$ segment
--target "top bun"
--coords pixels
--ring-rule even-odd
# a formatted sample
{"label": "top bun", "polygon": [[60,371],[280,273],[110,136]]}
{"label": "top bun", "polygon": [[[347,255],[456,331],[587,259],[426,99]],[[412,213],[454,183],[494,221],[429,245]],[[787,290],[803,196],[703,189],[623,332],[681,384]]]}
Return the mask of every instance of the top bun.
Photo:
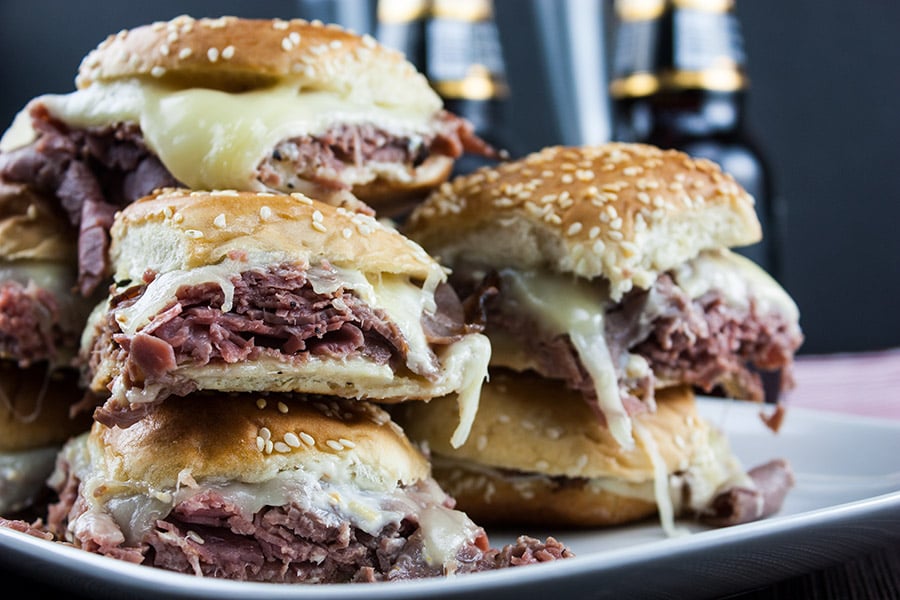
{"label": "top bun", "polygon": [[648,288],[660,274],[710,248],[744,246],[760,240],[762,235],[752,196],[712,161],[693,158],[682,152],[642,144],[610,143],[584,147],[553,146],[495,168],[487,167],[444,184],[412,213],[404,231],[449,267],[463,260],[488,266],[551,270],[591,278],[602,277],[608,279],[614,300],[634,287]]}
{"label": "top bun", "polygon": [[130,78],[151,78],[174,84],[239,91],[266,87],[285,80],[295,80],[312,89],[344,92],[352,90],[356,98],[368,98],[372,103],[398,106],[417,105],[428,111],[441,110],[442,102],[427,81],[401,53],[378,44],[371,36],[358,34],[335,25],[325,25],[317,21],[269,19],[247,19],[230,16],[196,19],[183,15],[167,22],[157,22],[110,35],[82,60],[76,80],[79,90],[98,83]]}
{"label": "top bun", "polygon": [[281,472],[302,469],[322,471],[335,480],[347,480],[362,489],[391,490],[399,484],[408,485],[430,476],[430,465],[383,410],[372,404],[335,398],[248,394],[234,395],[200,393],[186,397],[180,402],[163,403],[142,420],[129,428],[107,427],[98,422],[94,424],[88,442],[94,466],[105,470],[107,479],[157,490],[177,488],[186,476],[198,482],[211,480],[257,483],[270,480]]}
{"label": "top bun", "polygon": [[194,191],[166,188],[131,204],[118,214],[111,230],[112,239],[110,254],[117,280],[139,280],[148,269],[161,273],[176,270],[188,271],[197,267],[217,264],[236,251],[247,258],[248,265],[306,261],[317,263],[324,259],[336,267],[352,268],[367,273],[391,273],[421,280],[442,281],[445,275],[440,265],[419,246],[398,232],[370,216],[352,212],[295,193],[290,195],[282,194],[230,191]]}

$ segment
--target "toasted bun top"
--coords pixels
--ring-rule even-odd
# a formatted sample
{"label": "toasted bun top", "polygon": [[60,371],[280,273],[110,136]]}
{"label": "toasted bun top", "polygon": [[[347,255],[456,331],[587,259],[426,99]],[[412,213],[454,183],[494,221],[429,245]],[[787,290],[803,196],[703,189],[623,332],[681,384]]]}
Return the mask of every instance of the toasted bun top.
{"label": "toasted bun top", "polygon": [[762,231],[754,209],[754,199],[730,176],[709,160],[692,158],[684,153],[641,144],[612,143],[583,147],[551,147],[494,168],[484,168],[444,184],[412,213],[404,231],[450,267],[462,259],[490,266],[553,270],[589,278],[603,277],[609,280],[614,299],[635,286],[648,288],[659,274],[710,248],[742,246],[760,240]]}
{"label": "toasted bun top", "polygon": [[235,395],[196,393],[174,402],[164,403],[135,425],[124,429],[94,423],[88,442],[94,466],[105,465],[107,478],[122,482],[138,482],[156,489],[172,489],[187,475],[197,482],[215,480],[254,483],[270,480],[282,472],[302,469],[321,472],[331,479],[349,479],[360,487],[371,489],[392,489],[400,483],[411,484],[430,475],[430,466],[421,453],[412,446],[401,430],[382,409],[363,401],[346,401],[334,398],[247,394]]}
{"label": "toasted bun top", "polygon": [[60,262],[74,265],[77,259],[75,230],[58,211],[49,199],[37,193],[27,186],[0,182],[0,261],[29,260],[42,260]]}
{"label": "toasted bun top", "polygon": [[391,273],[423,280],[442,280],[445,276],[439,264],[420,247],[397,231],[366,215],[355,213],[314,200],[297,193],[291,195],[232,191],[191,191],[180,189],[163,189],[126,207],[117,215],[111,230],[111,259],[116,268],[116,279],[139,280],[148,268],[160,273],[176,270],[188,271],[201,266],[214,265],[231,256],[246,256],[249,265],[306,261],[318,263],[325,259],[335,267],[355,268],[365,273]]}
{"label": "toasted bun top", "polygon": [[82,60],[76,82],[80,90],[95,83],[127,78],[154,78],[177,86],[208,87],[233,91],[267,87],[284,80],[295,79],[311,89],[352,90],[358,96],[364,95],[374,103],[392,105],[422,104],[437,112],[443,105],[427,81],[401,53],[378,44],[372,37],[315,21],[270,19],[247,19],[228,16],[215,19],[180,16],[168,22],[158,22],[110,35]]}
{"label": "toasted bun top", "polygon": [[[636,482],[653,479],[653,468],[649,454],[643,447],[639,436],[635,450],[625,450],[612,436],[607,428],[598,425],[595,416],[579,394],[565,389],[562,384],[532,374],[493,371],[490,381],[484,385],[478,413],[467,442],[458,449],[451,448],[447,442],[449,430],[452,426],[454,405],[451,398],[400,406],[396,418],[415,442],[426,442],[435,454],[461,459],[492,467],[556,476],[597,478],[610,477]],[[708,426],[697,416],[694,395],[689,387],[675,387],[657,391],[657,412],[637,415],[634,423],[650,432],[670,472],[687,466],[696,449],[708,443]]]}

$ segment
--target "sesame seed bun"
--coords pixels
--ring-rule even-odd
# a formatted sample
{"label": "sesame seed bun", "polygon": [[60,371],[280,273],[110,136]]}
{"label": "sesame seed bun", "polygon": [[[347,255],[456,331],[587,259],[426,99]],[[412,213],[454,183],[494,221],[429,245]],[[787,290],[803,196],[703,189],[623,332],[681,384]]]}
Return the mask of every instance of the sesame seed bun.
{"label": "sesame seed bun", "polygon": [[609,281],[611,295],[615,300],[634,287],[648,288],[658,275],[710,248],[743,246],[761,240],[761,227],[754,211],[754,199],[728,174],[711,161],[690,157],[682,152],[638,144],[612,143],[586,147],[549,147],[524,158],[474,172],[444,184],[413,212],[403,230],[449,267],[464,260],[488,266],[557,271],[590,279],[602,277]]}
{"label": "sesame seed bun", "polygon": [[[651,454],[639,436],[636,448],[627,450],[617,443],[607,428],[598,426],[594,417],[579,395],[552,381],[530,374],[520,374],[497,370],[483,388],[479,412],[466,445],[453,449],[446,442],[446,422],[453,405],[444,398],[424,404],[399,406],[394,416],[414,441],[426,444],[432,454],[434,476],[457,501],[459,508],[484,523],[499,524],[528,523],[567,526],[608,526],[630,522],[656,514],[658,506],[653,493],[654,467]],[[695,396],[689,387],[679,386],[658,391],[656,411],[635,415],[635,423],[652,439],[667,474],[683,471],[698,463],[721,461],[722,469],[710,471],[704,490],[698,485],[695,501],[735,474],[736,462],[708,425],[696,412]]]}
{"label": "sesame seed bun", "polygon": [[419,246],[397,231],[366,215],[350,212],[296,193],[292,195],[230,191],[192,191],[184,189],[163,189],[130,205],[118,215],[111,230],[111,260],[115,267],[115,280],[140,280],[147,268],[162,274],[174,270],[186,270],[218,263],[235,251],[246,252],[251,265],[258,261],[266,265],[280,261],[317,263],[324,259],[334,266],[358,269],[365,273],[402,275],[417,279],[444,278],[440,265]]}
{"label": "sesame seed bun", "polygon": [[97,83],[136,77],[145,77],[195,86],[210,86],[239,90],[266,87],[288,78],[313,89],[364,92],[372,103],[395,105],[418,104],[433,112],[441,109],[441,101],[425,79],[401,53],[379,44],[370,36],[360,35],[337,26],[297,19],[250,19],[227,16],[215,19],[180,16],[170,21],[153,23],[110,35],[82,60],[76,81],[77,86],[82,89]]}
{"label": "sesame seed bun", "polygon": [[[442,101],[425,78],[401,53],[377,43],[372,37],[316,21],[223,17],[214,19],[180,16],[170,21],[147,24],[109,36],[82,60],[76,80],[77,88],[86,94],[99,87],[108,89],[102,96],[115,106],[115,98],[128,96],[117,84],[136,84],[143,90],[213,90],[231,93],[218,108],[224,112],[207,118],[228,120],[231,128],[236,116],[252,118],[261,112],[278,114],[282,117],[262,117],[252,130],[234,133],[243,139],[229,146],[249,146],[246,137],[267,138],[237,159],[227,147],[213,149],[222,155],[207,162],[240,162],[240,167],[229,172],[178,163],[178,150],[162,149],[161,160],[178,181],[194,189],[228,188],[300,191],[337,203],[346,202],[346,190],[385,216],[400,214],[450,176],[454,158],[422,148],[410,163],[395,163],[388,159],[362,157],[365,142],[357,139],[353,150],[338,145],[320,149],[321,153],[349,153],[359,156],[359,164],[337,156],[306,158],[309,137],[339,137],[342,125],[378,127],[377,146],[396,140],[409,147],[446,129]],[[146,139],[155,140],[172,135],[167,132],[144,131]],[[295,139],[306,140],[285,150],[277,142]],[[179,134],[189,139],[195,134],[179,126]],[[237,99],[243,108],[220,108]],[[154,119],[140,118],[142,127],[151,127]],[[345,168],[332,167],[334,160],[344,160]],[[300,165],[285,158],[301,154]],[[283,136],[270,140],[273,132]],[[183,93],[178,102],[187,101]]]}
{"label": "sesame seed bun", "polygon": [[369,403],[287,395],[211,395],[197,394],[185,398],[180,402],[163,404],[138,423],[125,429],[94,424],[87,442],[95,467],[104,473],[104,479],[121,482],[137,482],[152,489],[175,489],[187,472],[196,481],[236,481],[255,483],[268,481],[282,473],[302,469],[326,469],[332,479],[352,481],[358,487],[377,491],[412,484],[430,475],[430,465],[383,410]]}

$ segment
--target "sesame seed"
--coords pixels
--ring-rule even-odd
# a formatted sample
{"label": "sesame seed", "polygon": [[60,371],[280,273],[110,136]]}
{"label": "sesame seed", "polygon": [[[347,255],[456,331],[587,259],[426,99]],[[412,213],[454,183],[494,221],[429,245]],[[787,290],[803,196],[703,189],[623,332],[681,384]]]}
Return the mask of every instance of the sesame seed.
{"label": "sesame seed", "polygon": [[228,60],[234,56],[235,50],[234,46],[230,45],[223,49],[221,55],[223,59]]}
{"label": "sesame seed", "polygon": [[312,205],[313,201],[308,197],[302,194],[296,192],[291,194],[291,197],[303,203],[308,205]]}
{"label": "sesame seed", "polygon": [[259,429],[258,434],[260,436],[265,440],[267,441],[271,439],[271,432],[267,427],[263,427]]}
{"label": "sesame seed", "polygon": [[163,67],[157,65],[152,68],[150,72],[152,76],[157,78],[161,77],[166,73],[166,69]]}
{"label": "sesame seed", "polygon": [[160,54],[164,56],[168,56],[170,52],[170,47],[166,44],[162,44],[159,48],[159,50]]}
{"label": "sesame seed", "polygon": [[261,219],[266,220],[270,219],[273,215],[272,209],[268,206],[265,205],[260,208],[259,213]]}
{"label": "sesame seed", "polygon": [[273,449],[280,453],[288,453],[291,449],[289,445],[281,441],[273,443]]}
{"label": "sesame seed", "polygon": [[320,232],[324,233],[328,230],[327,229],[321,222],[316,221],[312,222],[312,228]]}
{"label": "sesame seed", "polygon": [[344,449],[342,445],[338,442],[334,440],[328,440],[326,441],[326,445],[334,450],[339,451],[343,450]]}
{"label": "sesame seed", "polygon": [[273,442],[270,440],[266,440],[265,443],[265,453],[270,454],[272,453],[274,446]]}
{"label": "sesame seed", "polygon": [[299,437],[295,433],[291,432],[287,432],[284,436],[284,442],[289,446],[293,448],[297,448],[301,445],[301,441]]}
{"label": "sesame seed", "polygon": [[[184,219],[183,213],[177,212],[173,214],[172,219],[175,223],[181,223]],[[197,232],[195,233],[200,233],[200,235],[195,237],[202,237],[202,232]],[[188,235],[193,235],[189,233]]]}
{"label": "sesame seed", "polygon": [[[356,444],[350,440],[344,438],[340,438],[339,443],[343,445],[346,448],[355,448]],[[353,415],[349,415],[351,416],[346,418],[349,418]]]}
{"label": "sesame seed", "polygon": [[198,230],[193,229],[189,229],[184,231],[186,236],[194,239],[198,239],[204,237],[204,236],[203,232]]}
{"label": "sesame seed", "polygon": [[619,241],[621,241],[624,237],[621,231],[619,231],[613,230],[615,231],[610,231],[608,235],[612,239]]}
{"label": "sesame seed", "polygon": [[600,232],[600,228],[598,226],[594,226],[590,229],[589,234],[589,239],[596,239]]}
{"label": "sesame seed", "polygon": [[259,409],[263,409],[267,406],[267,402],[264,398],[260,398],[256,400],[256,404]]}
{"label": "sesame seed", "polygon": [[342,234],[344,238],[349,239],[352,235],[353,231],[349,228],[345,228],[342,230]]}
{"label": "sesame seed", "polygon": [[207,57],[209,61],[213,63],[217,62],[219,55],[219,50],[215,47],[207,49]]}
{"label": "sesame seed", "polygon": [[574,222],[567,228],[567,235],[571,236],[577,234],[582,230],[583,226],[581,222]]}
{"label": "sesame seed", "polygon": [[289,412],[289,409],[287,405],[283,402],[279,401],[277,405],[277,408],[280,413],[285,414]]}
{"label": "sesame seed", "polygon": [[285,30],[288,28],[289,24],[288,22],[283,20],[277,19],[277,20],[273,21],[273,28],[277,30]]}
{"label": "sesame seed", "polygon": [[573,176],[571,174],[565,173],[561,178],[562,183],[567,184],[571,184],[574,180]]}
{"label": "sesame seed", "polygon": [[260,452],[264,451],[265,447],[265,441],[261,436],[257,436],[256,439],[256,443],[257,447]]}
{"label": "sesame seed", "polygon": [[315,439],[310,435],[302,431],[297,434],[302,442],[309,446],[315,446]]}
{"label": "sesame seed", "polygon": [[186,47],[184,48],[183,48],[179,51],[178,56],[182,60],[187,58],[192,55],[193,51],[191,47]]}
{"label": "sesame seed", "polygon": [[293,46],[289,38],[283,38],[281,42],[281,46],[284,51],[289,51],[291,50]]}
{"label": "sesame seed", "polygon": [[222,229],[226,228],[227,225],[225,213],[221,213],[215,218],[213,223],[217,228]]}

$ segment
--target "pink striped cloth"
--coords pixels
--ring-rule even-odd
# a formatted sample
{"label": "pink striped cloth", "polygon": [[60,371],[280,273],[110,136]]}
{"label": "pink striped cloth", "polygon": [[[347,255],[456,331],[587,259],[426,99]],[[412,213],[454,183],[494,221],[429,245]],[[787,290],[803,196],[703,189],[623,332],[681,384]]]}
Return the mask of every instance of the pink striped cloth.
{"label": "pink striped cloth", "polygon": [[796,387],[783,399],[786,407],[792,406],[875,417],[900,419],[900,348],[881,351],[860,353],[818,355],[801,355],[796,359],[795,372]]}

